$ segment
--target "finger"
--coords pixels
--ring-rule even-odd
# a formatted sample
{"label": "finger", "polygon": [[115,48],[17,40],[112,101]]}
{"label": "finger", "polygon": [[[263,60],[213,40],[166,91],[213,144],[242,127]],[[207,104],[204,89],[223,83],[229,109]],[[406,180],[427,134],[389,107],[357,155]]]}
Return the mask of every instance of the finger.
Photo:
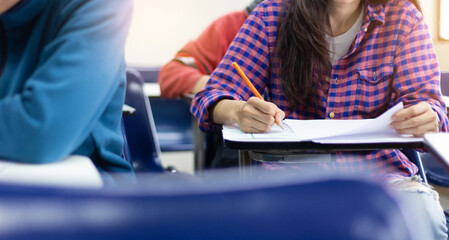
{"label": "finger", "polygon": [[402,121],[396,121],[391,123],[391,127],[396,130],[414,128],[418,127],[422,125],[431,124],[435,125],[435,128],[437,128],[438,122],[437,124],[436,116],[432,110],[425,112],[424,113]]}
{"label": "finger", "polygon": [[256,124],[257,128],[261,130],[265,129],[265,125],[268,126],[272,126],[275,122],[274,116],[264,113],[260,111],[252,106],[249,106],[244,108],[244,112],[242,114],[242,121],[245,121],[246,124]]}
{"label": "finger", "polygon": [[280,109],[273,103],[264,101],[260,101],[260,99],[255,100],[255,108],[266,115],[273,116],[276,124],[280,126],[282,125],[282,121],[285,117],[285,113]]}
{"label": "finger", "polygon": [[267,102],[262,100],[258,98],[253,97],[248,100],[248,103],[255,108],[256,111],[251,114],[259,121],[273,125],[275,123],[281,127],[282,129],[282,121],[285,117],[285,113],[280,109],[273,103]]}
{"label": "finger", "polygon": [[400,134],[410,134],[415,136],[416,137],[423,137],[425,133],[432,132],[437,132],[437,131],[434,124],[433,123],[429,123],[427,124],[412,128],[401,129],[397,129],[396,132]]}
{"label": "finger", "polygon": [[[242,131],[252,133],[261,133],[269,131],[271,128],[272,124],[267,124],[266,122],[262,122],[254,118],[246,118],[242,120],[242,124],[240,127]],[[273,120],[272,120],[273,122],[275,121]]]}
{"label": "finger", "polygon": [[276,105],[270,102],[265,101],[255,97],[253,97],[248,100],[255,108],[264,113],[270,115],[274,117],[278,109]]}
{"label": "finger", "polygon": [[275,117],[275,123],[282,129],[284,129],[282,124],[282,120],[285,118],[285,114],[282,110],[278,110],[280,111],[276,112]]}
{"label": "finger", "polygon": [[417,115],[423,114],[425,112],[432,109],[430,107],[427,102],[421,102],[417,104],[409,107],[400,111],[399,111],[392,116],[392,121],[396,122],[397,121],[402,121],[413,117]]}

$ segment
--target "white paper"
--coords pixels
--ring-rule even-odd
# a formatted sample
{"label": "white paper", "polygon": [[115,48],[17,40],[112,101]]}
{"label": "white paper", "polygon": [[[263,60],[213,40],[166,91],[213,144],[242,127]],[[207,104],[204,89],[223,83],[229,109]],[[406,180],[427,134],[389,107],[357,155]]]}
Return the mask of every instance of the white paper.
{"label": "white paper", "polygon": [[0,160],[0,182],[18,183],[28,185],[51,186],[86,188],[100,188],[104,185],[100,174],[93,163],[90,158],[84,156],[72,155],[60,161],[46,164],[34,164],[18,163]]}
{"label": "white paper", "polygon": [[256,134],[246,133],[240,130],[238,126],[223,126],[223,135],[224,139],[233,141],[278,142],[286,142],[309,141],[324,143],[365,143],[388,142],[411,142],[422,141],[422,138],[416,138],[409,135],[400,135],[390,128],[391,118],[396,112],[403,109],[403,104],[401,102],[380,116],[374,119],[352,120],[301,120],[287,119],[283,121],[284,131],[275,124],[269,132]]}
{"label": "white paper", "polygon": [[424,137],[426,145],[427,146],[432,150],[434,150],[432,152],[436,153],[438,157],[442,160],[449,166],[449,133],[429,133],[424,135]]}

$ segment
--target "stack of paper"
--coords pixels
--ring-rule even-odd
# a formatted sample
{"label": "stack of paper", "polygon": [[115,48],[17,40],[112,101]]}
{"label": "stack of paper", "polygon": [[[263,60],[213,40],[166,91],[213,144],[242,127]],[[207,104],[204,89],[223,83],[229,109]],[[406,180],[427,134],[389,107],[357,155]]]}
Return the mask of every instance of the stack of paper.
{"label": "stack of paper", "polygon": [[229,125],[223,126],[223,137],[225,140],[242,142],[288,142],[311,141],[319,143],[371,143],[394,142],[422,142],[423,138],[417,138],[410,135],[400,135],[390,128],[391,118],[396,112],[403,109],[403,104],[401,102],[380,116],[374,119],[352,120],[303,120],[287,119],[283,121],[284,130],[274,124],[270,131],[265,133],[245,133],[239,129],[236,125]]}

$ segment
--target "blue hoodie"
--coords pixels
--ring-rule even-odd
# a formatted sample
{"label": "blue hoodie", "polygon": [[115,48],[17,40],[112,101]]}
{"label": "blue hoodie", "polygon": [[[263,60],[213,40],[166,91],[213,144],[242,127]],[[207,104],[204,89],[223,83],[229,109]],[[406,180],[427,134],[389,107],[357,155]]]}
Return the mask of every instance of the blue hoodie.
{"label": "blue hoodie", "polygon": [[121,114],[125,91],[125,77],[124,46],[129,26],[132,8],[131,0],[24,0],[15,7],[0,16],[0,158],[18,162],[41,163],[54,162],[74,153],[90,157],[101,171],[110,172],[132,172],[132,166],[121,157],[123,142],[120,127]]}

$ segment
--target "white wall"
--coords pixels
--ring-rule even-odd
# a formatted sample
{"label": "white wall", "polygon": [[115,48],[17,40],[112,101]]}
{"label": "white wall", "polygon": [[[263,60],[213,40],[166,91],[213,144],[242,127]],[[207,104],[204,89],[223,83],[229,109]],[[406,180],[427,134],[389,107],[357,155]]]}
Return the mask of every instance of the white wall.
{"label": "white wall", "polygon": [[231,11],[243,9],[253,0],[146,0],[134,0],[134,12],[133,19],[126,47],[126,58],[129,66],[160,66],[169,61],[180,48],[190,40],[194,39],[214,20],[222,15]]}
{"label": "white wall", "polygon": [[[440,65],[441,71],[449,71],[449,41],[444,41],[439,39],[438,35],[439,27],[439,10],[440,12],[439,5],[439,0],[420,0],[421,4],[423,8],[425,18],[432,34],[434,45],[436,52]],[[449,13],[449,9],[445,12]]]}

